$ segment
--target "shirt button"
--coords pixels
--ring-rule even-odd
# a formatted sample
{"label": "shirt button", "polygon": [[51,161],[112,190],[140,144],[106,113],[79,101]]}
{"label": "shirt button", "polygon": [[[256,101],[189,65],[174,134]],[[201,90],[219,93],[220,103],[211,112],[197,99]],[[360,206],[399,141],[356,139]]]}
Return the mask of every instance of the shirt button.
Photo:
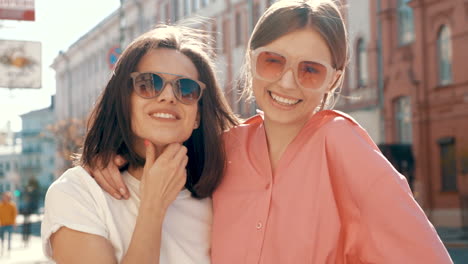
{"label": "shirt button", "polygon": [[256,226],[256,227],[258,230],[262,229],[263,225],[261,222],[258,222]]}

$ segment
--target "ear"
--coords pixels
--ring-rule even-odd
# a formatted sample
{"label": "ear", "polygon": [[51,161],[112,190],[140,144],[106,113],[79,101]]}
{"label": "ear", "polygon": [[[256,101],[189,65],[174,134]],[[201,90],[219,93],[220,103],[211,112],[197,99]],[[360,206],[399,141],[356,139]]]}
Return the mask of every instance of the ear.
{"label": "ear", "polygon": [[195,120],[194,129],[198,129],[198,128],[200,124],[200,113],[201,112],[197,111],[197,115]]}

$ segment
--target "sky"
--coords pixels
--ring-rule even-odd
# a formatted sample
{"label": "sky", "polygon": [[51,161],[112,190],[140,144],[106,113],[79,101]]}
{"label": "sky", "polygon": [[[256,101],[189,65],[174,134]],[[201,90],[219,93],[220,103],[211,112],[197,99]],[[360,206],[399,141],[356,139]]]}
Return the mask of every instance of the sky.
{"label": "sky", "polygon": [[21,130],[21,119],[19,115],[35,110],[41,109],[50,106],[51,95],[55,94],[55,71],[49,67],[61,50],[65,51],[77,40],[119,7],[120,0],[35,0],[36,22],[22,21],[0,20],[0,40],[17,40],[40,41],[42,44],[42,88],[38,89],[9,89],[0,87],[0,131],[5,131],[9,122],[13,131],[17,131]]}

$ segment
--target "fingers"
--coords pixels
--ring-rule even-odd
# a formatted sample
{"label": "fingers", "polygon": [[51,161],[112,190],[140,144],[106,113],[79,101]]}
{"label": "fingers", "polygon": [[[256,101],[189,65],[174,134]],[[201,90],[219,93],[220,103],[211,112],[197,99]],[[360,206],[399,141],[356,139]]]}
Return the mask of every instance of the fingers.
{"label": "fingers", "polygon": [[102,171],[97,170],[93,172],[94,177],[96,181],[105,191],[113,196],[117,199],[121,199],[121,196],[117,190],[117,189],[111,186],[108,181],[101,172]]}
{"label": "fingers", "polygon": [[185,146],[181,145],[182,146],[178,149],[173,158],[174,162],[180,162],[176,165],[178,165],[184,168],[185,169],[186,164],[183,164],[184,158],[187,158],[187,162],[188,161],[187,152],[187,148]]}
{"label": "fingers", "polygon": [[170,160],[174,159],[177,154],[181,149],[185,149],[185,153],[186,151],[186,147],[179,143],[171,143],[173,144],[169,144],[161,154],[159,157],[160,158]]}
{"label": "fingers", "polygon": [[118,167],[119,168],[123,167],[127,162],[125,158],[120,155],[116,155],[113,160],[114,165]]}
{"label": "fingers", "polygon": [[188,157],[185,155],[182,159],[181,163],[177,171],[176,178],[175,176],[174,182],[176,190],[179,191],[183,189],[187,180],[186,171],[186,166],[188,161]]}
{"label": "fingers", "polygon": [[123,180],[122,176],[119,170],[115,164],[110,163],[108,167],[103,170],[102,172],[106,179],[110,179],[108,184],[111,184],[113,188],[117,189],[119,194],[123,197],[121,198],[127,199],[131,196],[126,185]]}
{"label": "fingers", "polygon": [[148,171],[153,165],[156,159],[156,149],[154,145],[150,141],[145,139],[144,143],[146,147],[146,153],[145,160],[144,171]]}
{"label": "fingers", "polygon": [[173,183],[176,187],[175,188],[179,191],[182,189],[186,182],[186,166],[188,162],[188,157],[186,154],[187,151],[185,147],[182,147],[175,156],[173,160],[176,164],[176,172],[173,179]]}

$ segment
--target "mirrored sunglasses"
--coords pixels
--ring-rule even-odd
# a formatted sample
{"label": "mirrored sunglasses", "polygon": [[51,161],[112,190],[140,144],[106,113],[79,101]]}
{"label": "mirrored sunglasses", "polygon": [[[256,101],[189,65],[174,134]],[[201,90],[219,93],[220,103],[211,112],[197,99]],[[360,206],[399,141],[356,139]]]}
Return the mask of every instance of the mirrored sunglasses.
{"label": "mirrored sunglasses", "polygon": [[[194,104],[201,98],[203,91],[206,87],[202,82],[185,77],[185,76],[162,72],[140,73],[136,72],[129,74],[133,81],[133,88],[136,94],[143,98],[149,99],[157,97],[160,95],[168,83],[170,83],[174,94],[177,100],[184,104]],[[162,74],[176,76],[176,78],[168,81]]]}

